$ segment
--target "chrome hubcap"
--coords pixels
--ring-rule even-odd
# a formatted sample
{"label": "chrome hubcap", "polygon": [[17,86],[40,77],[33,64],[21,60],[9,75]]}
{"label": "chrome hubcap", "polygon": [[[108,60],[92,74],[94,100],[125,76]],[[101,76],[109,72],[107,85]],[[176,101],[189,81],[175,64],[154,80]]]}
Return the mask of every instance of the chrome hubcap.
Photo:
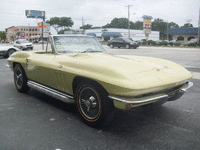
{"label": "chrome hubcap", "polygon": [[22,87],[23,82],[23,78],[22,73],[20,69],[17,69],[15,73],[15,82],[17,87],[20,88]]}
{"label": "chrome hubcap", "polygon": [[94,119],[98,117],[100,113],[101,105],[99,99],[99,97],[95,90],[94,90],[90,87],[85,87],[81,89],[79,96],[79,106],[81,111],[86,118],[90,119]]}
{"label": "chrome hubcap", "polygon": [[87,100],[82,99],[82,100],[87,108],[87,112],[91,111],[90,110],[90,108],[95,108],[97,104],[96,100],[94,96],[92,96]]}

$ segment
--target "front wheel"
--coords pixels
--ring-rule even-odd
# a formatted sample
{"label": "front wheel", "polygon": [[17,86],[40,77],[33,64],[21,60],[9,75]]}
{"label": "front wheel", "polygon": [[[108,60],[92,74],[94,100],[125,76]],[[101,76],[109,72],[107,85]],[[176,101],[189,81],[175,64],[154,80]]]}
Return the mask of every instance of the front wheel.
{"label": "front wheel", "polygon": [[110,48],[114,48],[114,45],[112,44],[110,44]]}
{"label": "front wheel", "polygon": [[24,93],[28,92],[30,88],[28,87],[27,82],[27,77],[23,68],[20,64],[17,64],[14,69],[14,82],[16,87],[19,92]]}
{"label": "front wheel", "polygon": [[11,56],[11,55],[16,51],[12,49],[8,51],[6,56],[5,57],[7,58]]}
{"label": "front wheel", "polygon": [[95,127],[105,126],[106,125],[110,122],[111,122],[113,117],[114,117],[115,111],[113,103],[108,97],[108,95],[106,91],[100,85],[95,82],[91,81],[85,81],[81,83],[80,83],[76,90],[76,94],[75,95],[78,113],[79,113],[82,119],[87,125]]}

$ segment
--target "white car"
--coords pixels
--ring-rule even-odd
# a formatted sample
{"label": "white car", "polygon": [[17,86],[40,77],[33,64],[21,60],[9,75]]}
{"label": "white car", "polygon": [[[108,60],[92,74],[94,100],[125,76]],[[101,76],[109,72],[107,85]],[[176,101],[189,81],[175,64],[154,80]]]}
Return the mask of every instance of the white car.
{"label": "white car", "polygon": [[31,49],[32,51],[33,47],[33,44],[27,40],[25,39],[19,39],[14,42],[14,47],[17,47],[23,50],[27,49]]}
{"label": "white car", "polygon": [[198,41],[198,39],[191,39],[188,43],[188,44],[197,43]]}
{"label": "white car", "polygon": [[17,51],[21,51],[21,50],[15,47],[11,46],[0,46],[0,56],[5,56],[3,57],[7,58],[12,54]]}

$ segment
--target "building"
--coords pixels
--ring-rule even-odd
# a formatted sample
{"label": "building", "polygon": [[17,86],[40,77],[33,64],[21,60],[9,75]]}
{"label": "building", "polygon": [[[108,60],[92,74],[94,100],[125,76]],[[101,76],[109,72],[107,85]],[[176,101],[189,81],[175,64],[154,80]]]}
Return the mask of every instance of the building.
{"label": "building", "polygon": [[198,38],[198,28],[171,28],[167,30],[166,34],[169,34],[173,36],[173,40],[177,40],[178,41],[182,44],[187,44],[191,39]]}
{"label": "building", "polygon": [[40,38],[42,34],[42,33],[39,28],[38,26],[12,26],[7,28],[6,29],[6,34],[7,32],[6,38],[7,36],[7,41],[10,42],[17,39],[27,39],[28,41],[32,41]]}
{"label": "building", "polygon": [[[128,39],[128,29],[123,29],[111,28],[107,28],[105,29],[89,29],[85,30],[85,34],[88,35],[94,36],[98,38],[98,39],[104,41],[102,40],[108,41],[106,40],[110,40],[117,37],[127,37]],[[146,37],[143,31],[144,30],[138,30],[130,29],[130,38],[131,38],[136,41],[139,41],[143,39],[146,39]],[[160,32],[158,31],[151,31],[151,34],[149,34],[149,39],[147,40],[151,40],[155,41],[159,40],[159,36]]]}

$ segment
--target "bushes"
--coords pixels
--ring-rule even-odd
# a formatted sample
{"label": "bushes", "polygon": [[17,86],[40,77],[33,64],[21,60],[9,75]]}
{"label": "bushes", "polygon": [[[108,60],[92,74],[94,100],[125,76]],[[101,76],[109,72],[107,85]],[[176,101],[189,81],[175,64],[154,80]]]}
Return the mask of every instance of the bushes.
{"label": "bushes", "polygon": [[196,43],[191,43],[187,45],[189,46],[196,47],[200,45]]}
{"label": "bushes", "polygon": [[162,45],[167,46],[168,44],[168,42],[164,41],[158,43],[156,44],[161,46]]}
{"label": "bushes", "polygon": [[[168,45],[173,46],[179,46],[182,44],[180,42],[178,43],[169,42],[165,41],[158,42],[157,40],[157,42],[152,40],[149,40],[148,43],[148,45],[155,46],[170,46]],[[140,45],[146,45],[146,43],[141,43],[140,41]]]}
{"label": "bushes", "polygon": [[156,42],[152,40],[149,40],[148,43],[148,45],[156,45]]}
{"label": "bushes", "polygon": [[181,45],[180,41],[179,43],[174,43],[175,46],[180,46]]}

